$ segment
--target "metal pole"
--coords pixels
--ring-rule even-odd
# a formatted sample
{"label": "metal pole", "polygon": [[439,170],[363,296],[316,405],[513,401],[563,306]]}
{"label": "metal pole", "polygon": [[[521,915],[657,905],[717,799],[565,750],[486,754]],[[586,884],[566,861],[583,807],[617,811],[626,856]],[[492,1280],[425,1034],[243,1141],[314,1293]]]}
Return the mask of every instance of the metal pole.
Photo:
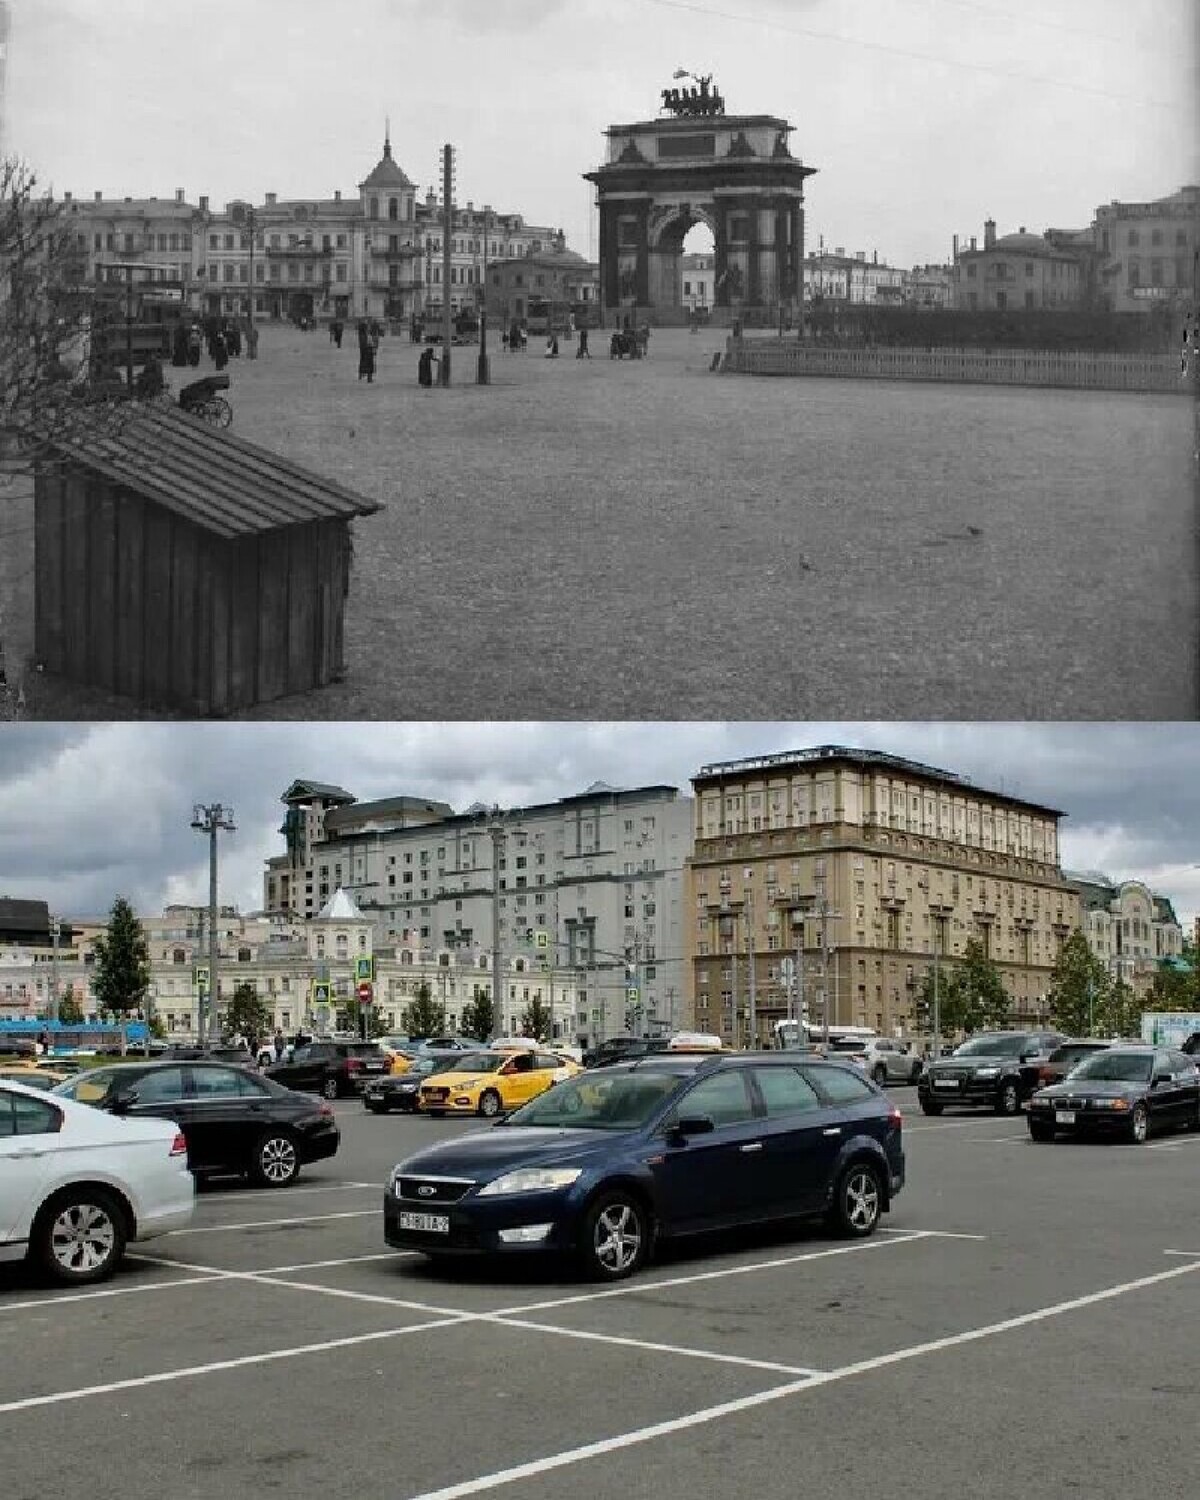
{"label": "metal pole", "polygon": [[940,1034],[939,960],[942,929],[940,918],[935,924],[934,945],[934,962],[933,966],[934,980],[933,1015],[933,1055],[935,1059],[941,1055]]}
{"label": "metal pole", "polygon": [[134,266],[123,267],[126,278],[126,361],[128,390],[132,392],[134,383],[133,368],[132,330],[133,310],[133,278]]}
{"label": "metal pole", "polygon": [[443,351],[440,369],[440,384],[449,388],[451,371],[451,347],[452,329],[450,301],[452,209],[453,146],[446,144],[443,149],[443,216],[444,226],[443,249]]}
{"label": "metal pole", "polygon": [[795,982],[797,1037],[807,1043],[807,1029],[804,1018],[804,967],[803,963],[804,947],[804,926],[802,918],[799,926],[796,945],[796,978]]}
{"label": "metal pole", "polygon": [[254,207],[250,205],[248,216],[250,232],[249,283],[247,302],[248,314],[247,343],[247,359],[252,360],[256,359],[256,349],[254,315],[254,256],[256,224],[256,213]]}
{"label": "metal pole", "polygon": [[735,1048],[740,1047],[740,1017],[738,999],[738,959],[737,955],[738,933],[738,914],[735,909],[732,914],[732,937],[731,946],[732,986],[731,993],[733,1020],[733,1035]]}
{"label": "metal pole", "polygon": [[755,959],[755,937],[752,893],[746,892],[746,915],[749,987],[748,1000],[748,1013],[751,1050],[756,1050],[758,1042],[757,1031]]}
{"label": "metal pole", "polygon": [[220,1039],[218,1010],[219,1002],[219,985],[218,966],[219,950],[217,926],[218,914],[217,904],[218,900],[217,820],[212,815],[213,809],[209,809],[210,865],[209,894],[209,1010],[208,1043],[210,1047],[218,1044]]}
{"label": "metal pole", "polygon": [[54,917],[51,922],[52,950],[52,967],[49,1018],[52,1023],[57,1023],[59,1016],[59,969],[58,965],[61,924],[58,917]]}
{"label": "metal pole", "polygon": [[830,1040],[830,960],[831,950],[829,942],[829,917],[828,902],[822,902],[822,921],[823,977],[823,1046],[828,1051]]}
{"label": "metal pole", "polygon": [[490,1040],[503,1036],[502,1021],[502,986],[499,899],[499,882],[500,854],[503,846],[504,832],[499,822],[494,822],[489,829],[492,841],[493,874],[492,903],[493,942],[493,1014]]}
{"label": "metal pole", "polygon": [[487,313],[486,308],[481,308],[479,313],[480,327],[480,347],[477,364],[476,384],[485,385],[490,383],[490,370],[486,344],[487,322]]}

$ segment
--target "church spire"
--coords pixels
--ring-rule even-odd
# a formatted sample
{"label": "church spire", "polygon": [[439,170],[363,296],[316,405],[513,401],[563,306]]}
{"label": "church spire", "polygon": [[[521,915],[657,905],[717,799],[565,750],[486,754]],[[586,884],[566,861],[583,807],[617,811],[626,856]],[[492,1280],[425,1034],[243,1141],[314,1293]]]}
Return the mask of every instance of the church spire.
{"label": "church spire", "polygon": [[390,138],[390,117],[385,117],[385,139],[383,155],[385,160],[391,160],[392,156]]}

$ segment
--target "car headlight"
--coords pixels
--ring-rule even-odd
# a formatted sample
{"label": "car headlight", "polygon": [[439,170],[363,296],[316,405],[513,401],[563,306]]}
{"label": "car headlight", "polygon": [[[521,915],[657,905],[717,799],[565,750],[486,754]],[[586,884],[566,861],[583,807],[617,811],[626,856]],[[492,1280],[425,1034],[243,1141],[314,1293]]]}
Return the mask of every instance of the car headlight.
{"label": "car headlight", "polygon": [[975,1076],[980,1079],[985,1079],[997,1077],[1000,1071],[999,1067],[984,1067],[976,1070]]}
{"label": "car headlight", "polygon": [[489,1196],[561,1189],[573,1185],[581,1175],[583,1168],[533,1168],[519,1169],[501,1176],[480,1189],[478,1196]]}

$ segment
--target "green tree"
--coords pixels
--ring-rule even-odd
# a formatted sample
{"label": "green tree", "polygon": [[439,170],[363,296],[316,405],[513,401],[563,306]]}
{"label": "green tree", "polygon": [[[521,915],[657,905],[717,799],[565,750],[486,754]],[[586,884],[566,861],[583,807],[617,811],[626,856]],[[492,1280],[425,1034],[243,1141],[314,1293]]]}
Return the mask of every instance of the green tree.
{"label": "green tree", "polygon": [[429,984],[421,983],[414,999],[402,1012],[402,1027],[411,1037],[420,1038],[436,1034],[445,1029],[445,1007],[433,1000]]}
{"label": "green tree", "polygon": [[1141,1015],[1143,1010],[1149,1008],[1128,983],[1119,978],[1115,984],[1110,984],[1106,988],[1102,1003],[1097,1010],[1096,1028],[1099,1033],[1115,1037],[1132,1038],[1141,1036]]}
{"label": "green tree", "polygon": [[551,1007],[536,994],[523,1011],[521,1019],[522,1034],[544,1042],[550,1039],[553,1027]]}
{"label": "green tree", "polygon": [[1145,998],[1144,1009],[1158,1011],[1194,1011],[1200,1003],[1200,969],[1193,967],[1189,969],[1160,966],[1155,974],[1150,990]]}
{"label": "green tree", "polygon": [[68,985],[65,991],[60,995],[58,1008],[59,1020],[65,1025],[81,1025],[84,1020],[84,1014],[83,1007],[74,993],[73,985]]}
{"label": "green tree", "polygon": [[1009,1020],[1011,1012],[1011,998],[1005,989],[998,969],[987,956],[980,940],[973,938],[968,940],[961,965],[956,975],[964,1017],[964,1029],[968,1031],[1001,1026]]}
{"label": "green tree", "polygon": [[231,1033],[240,1033],[248,1039],[253,1037],[262,1038],[270,1033],[272,1024],[271,1011],[252,983],[244,981],[237,984],[232,997],[224,1011],[224,1028]]}
{"label": "green tree", "polygon": [[472,997],[463,1010],[461,1018],[461,1029],[464,1035],[484,1041],[491,1037],[494,1017],[493,1008],[490,996],[476,985]]}
{"label": "green tree", "polygon": [[145,933],[128,900],[120,896],[114,901],[106,931],[94,941],[95,967],[92,985],[98,1009],[122,1020],[143,1006],[149,983],[149,956]]}
{"label": "green tree", "polygon": [[166,1027],[159,1012],[156,1010],[152,1013],[149,1025],[149,1034],[151,1038],[158,1040],[166,1040]]}
{"label": "green tree", "polygon": [[1048,998],[1050,1016],[1054,1023],[1070,1036],[1082,1036],[1090,1034],[1108,998],[1110,985],[1104,963],[1092,952],[1083,930],[1077,928],[1062,945],[1052,973]]}

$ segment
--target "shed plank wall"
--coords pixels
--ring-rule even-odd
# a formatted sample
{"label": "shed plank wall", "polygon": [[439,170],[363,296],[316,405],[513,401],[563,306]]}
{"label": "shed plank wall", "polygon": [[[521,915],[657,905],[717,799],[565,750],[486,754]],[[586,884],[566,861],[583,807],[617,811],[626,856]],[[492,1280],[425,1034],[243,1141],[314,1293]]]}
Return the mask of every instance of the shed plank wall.
{"label": "shed plank wall", "polygon": [[288,657],[289,561],[290,547],[287,533],[269,533],[258,536],[259,576],[258,604],[260,639],[259,675],[259,696],[265,701],[285,695],[288,690]]}
{"label": "shed plank wall", "polygon": [[287,643],[287,682],[289,691],[301,691],[315,684],[319,660],[319,639],[317,633],[318,587],[320,563],[319,526],[308,525],[289,532],[289,564],[291,584],[291,594]]}
{"label": "shed plank wall", "polygon": [[152,704],[171,702],[172,673],[171,668],[171,556],[173,524],[169,514],[156,506],[147,505],[144,515],[144,627],[142,647],[146,701]]}
{"label": "shed plank wall", "polygon": [[118,628],[117,589],[118,555],[118,500],[111,488],[89,485],[85,498],[87,505],[86,533],[88,552],[87,591],[88,621],[86,643],[88,680],[112,692],[116,690],[116,640]]}
{"label": "shed plank wall", "polygon": [[61,476],[56,469],[42,467],[35,477],[35,654],[48,670],[61,674],[65,667],[63,631],[63,556],[61,546],[63,518],[63,490]]}
{"label": "shed plank wall", "polygon": [[145,690],[145,659],[144,642],[148,628],[145,591],[146,583],[146,503],[138,496],[126,493],[123,497],[118,516],[116,627],[115,632],[115,689],[121,694],[141,698]]}
{"label": "shed plank wall", "polygon": [[170,701],[188,708],[194,704],[197,694],[196,576],[199,558],[198,536],[195,528],[172,519],[172,554],[170,572],[171,589],[169,615],[171,670]]}
{"label": "shed plank wall", "polygon": [[63,559],[63,589],[64,672],[77,681],[88,681],[89,569],[88,527],[87,523],[89,494],[94,493],[92,486],[75,472],[66,477],[63,494],[63,520],[60,542]]}
{"label": "shed plank wall", "polygon": [[230,614],[230,685],[231,707],[247,706],[261,700],[258,668],[259,648],[258,569],[258,548],[256,536],[228,542],[226,552],[231,591]]}

